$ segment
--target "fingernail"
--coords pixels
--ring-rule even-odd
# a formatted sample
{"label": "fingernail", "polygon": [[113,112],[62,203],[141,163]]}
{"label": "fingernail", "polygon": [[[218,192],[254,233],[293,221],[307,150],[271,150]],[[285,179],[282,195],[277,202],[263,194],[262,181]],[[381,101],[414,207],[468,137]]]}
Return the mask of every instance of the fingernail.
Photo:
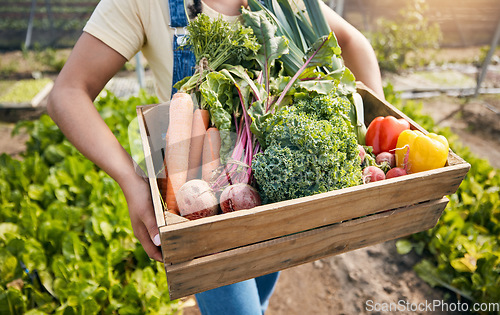
{"label": "fingernail", "polygon": [[159,234],[156,234],[153,238],[153,242],[156,246],[160,246],[161,244],[160,238]]}

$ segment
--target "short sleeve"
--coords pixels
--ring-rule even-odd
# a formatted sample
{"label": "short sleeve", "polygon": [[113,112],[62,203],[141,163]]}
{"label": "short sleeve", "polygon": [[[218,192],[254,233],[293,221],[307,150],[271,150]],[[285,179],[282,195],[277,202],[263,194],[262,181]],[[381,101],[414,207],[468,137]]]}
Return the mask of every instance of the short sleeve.
{"label": "short sleeve", "polygon": [[141,17],[141,11],[145,8],[139,8],[139,2],[141,6],[147,5],[150,1],[139,0],[101,0],[92,14],[85,26],[83,31],[88,33],[105,43],[124,57],[129,60],[139,51],[144,44],[145,39],[144,22]]}

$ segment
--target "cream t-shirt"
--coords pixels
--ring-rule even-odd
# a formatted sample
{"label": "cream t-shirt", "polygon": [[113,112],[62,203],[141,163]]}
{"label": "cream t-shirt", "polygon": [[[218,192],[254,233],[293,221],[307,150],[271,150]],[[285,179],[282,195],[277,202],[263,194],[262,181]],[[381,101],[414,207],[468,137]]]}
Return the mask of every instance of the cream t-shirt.
{"label": "cream t-shirt", "polygon": [[[128,60],[134,57],[138,51],[142,51],[149,64],[155,80],[155,87],[157,95],[162,102],[170,99],[172,82],[173,54],[172,40],[176,30],[169,26],[169,15],[168,0],[101,0],[83,30],[97,38],[116,51]],[[215,19],[220,16],[230,22],[235,21],[239,17],[222,15],[209,7],[202,0],[202,12]]]}

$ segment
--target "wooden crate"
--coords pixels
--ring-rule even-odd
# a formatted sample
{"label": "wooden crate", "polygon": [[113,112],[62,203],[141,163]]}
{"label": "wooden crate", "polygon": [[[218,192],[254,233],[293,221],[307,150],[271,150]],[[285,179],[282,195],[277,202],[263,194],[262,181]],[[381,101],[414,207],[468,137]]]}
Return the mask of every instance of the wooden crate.
{"label": "wooden crate", "polygon": [[[338,254],[401,237],[432,228],[437,222],[448,201],[445,196],[455,192],[471,166],[451,151],[446,167],[315,195],[191,221],[169,213],[165,218],[159,194],[156,177],[162,166],[163,131],[168,114],[168,106],[149,105],[137,107],[139,124],[157,222],[160,230],[161,245],[171,300],[178,298],[277,271],[332,255]],[[367,123],[377,116],[391,115],[408,119],[413,129],[427,132],[390,104],[379,99],[364,85],[358,83],[358,91],[365,102],[365,115]]]}

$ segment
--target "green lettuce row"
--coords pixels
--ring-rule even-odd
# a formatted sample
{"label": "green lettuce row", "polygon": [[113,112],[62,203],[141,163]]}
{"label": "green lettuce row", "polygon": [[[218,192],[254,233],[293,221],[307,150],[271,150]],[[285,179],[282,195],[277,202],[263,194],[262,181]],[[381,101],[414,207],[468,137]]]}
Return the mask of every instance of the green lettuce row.
{"label": "green lettuce row", "polygon": [[[4,154],[0,156],[0,230],[0,314],[63,314],[117,314],[175,313],[182,305],[177,301],[169,301],[166,278],[162,264],[151,261],[133,234],[128,214],[126,201],[117,183],[78,152],[66,139],[48,116],[42,116],[38,121],[19,123],[18,128],[24,128],[31,135],[21,161]],[[130,122],[136,117],[135,110],[137,105],[157,103],[157,99],[143,95],[122,100],[108,94],[102,96],[96,103],[100,113],[122,144],[129,150],[128,128]],[[23,263],[32,276],[38,272],[43,287],[28,276],[22,265]]]}
{"label": "green lettuce row", "polygon": [[444,287],[471,303],[498,303],[500,299],[500,171],[492,167],[489,162],[476,156],[466,147],[460,144],[459,137],[447,128],[438,127],[430,116],[421,114],[421,103],[407,100],[404,104],[389,84],[385,89],[387,100],[399,108],[428,131],[445,135],[449,141],[451,149],[471,165],[469,172],[455,194],[448,196],[450,200],[441,218],[433,229],[412,235],[409,239],[400,240],[397,244],[399,252],[406,253],[414,249],[423,259],[414,267],[419,276],[433,286]]}

